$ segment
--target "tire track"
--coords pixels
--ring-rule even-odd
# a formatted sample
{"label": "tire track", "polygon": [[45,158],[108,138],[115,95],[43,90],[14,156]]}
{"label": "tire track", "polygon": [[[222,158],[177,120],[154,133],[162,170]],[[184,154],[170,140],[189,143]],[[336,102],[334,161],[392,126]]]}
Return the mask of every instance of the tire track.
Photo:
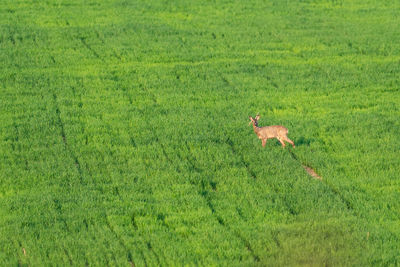
{"label": "tire track", "polygon": [[64,122],[62,121],[60,107],[59,109],[58,101],[56,93],[53,93],[53,98],[57,116],[57,120],[59,125],[61,129],[61,135],[64,145],[65,150],[70,154],[74,162],[74,163],[79,175],[80,183],[83,184],[85,179],[84,178],[83,172],[81,166],[81,165],[77,157],[70,147],[66,136]]}
{"label": "tire track", "polygon": [[[70,155],[74,162],[74,164],[78,172],[79,176],[80,183],[83,184],[84,178],[80,163],[78,159],[70,147],[67,140],[64,123],[61,118],[61,113],[58,102],[57,94],[53,92],[53,99],[56,113],[57,117],[57,121],[61,130],[61,135],[64,146],[64,148]],[[63,248],[64,252],[66,255],[71,266],[73,263],[72,258],[67,249],[68,248]],[[57,199],[54,199],[53,201],[56,208],[60,213],[61,211],[61,205]],[[64,217],[60,219],[63,223],[67,231],[70,233],[71,231],[68,226],[67,222]],[[88,265],[88,261],[86,257],[85,256],[85,260]],[[86,225],[86,230],[88,227],[87,222]]]}
{"label": "tire track", "polygon": [[161,266],[160,258],[159,257],[155,252],[153,249],[153,248],[150,241],[146,242],[146,243],[148,250],[152,252],[156,259],[157,264],[155,265],[157,266]]}
{"label": "tire track", "polygon": [[[107,227],[114,236],[114,237],[125,251],[128,263],[132,266],[135,266],[135,261],[134,261],[132,253],[122,238],[112,226],[108,217],[106,213],[106,225]],[[119,191],[119,187],[118,186],[114,186],[112,192],[113,190],[113,195],[118,197],[121,201],[123,200],[121,195]],[[131,220],[131,224],[135,231],[139,228],[138,227],[135,221],[135,214],[130,215]],[[142,251],[136,246],[142,256],[145,267],[147,265],[146,259]],[[152,251],[156,256],[157,258],[158,256],[154,253],[156,252]]]}
{"label": "tire track", "polygon": [[274,82],[270,76],[265,76],[266,78],[271,84],[274,88],[279,89],[279,88],[278,84]]}
{"label": "tire track", "polygon": [[[140,90],[141,90],[150,98],[154,105],[158,106],[157,98],[155,94],[146,87],[146,86],[139,82],[138,85]],[[145,243],[148,251],[152,253],[156,259],[158,267],[161,264],[160,257],[154,250],[151,244],[151,241],[146,241]],[[133,100],[127,89],[124,86],[123,91],[123,95],[128,101],[132,106]],[[123,241],[114,230],[108,222],[107,223],[109,228],[113,233],[123,247],[127,249]],[[131,219],[131,225],[136,232],[138,230],[138,226],[135,219],[136,215],[132,213],[130,217]],[[158,214],[157,219],[164,227],[168,228],[168,226],[165,222],[165,215],[161,214]],[[148,264],[143,250],[138,247],[137,248],[143,260],[145,266],[147,267],[150,264]],[[130,144],[133,148],[137,147],[134,137],[129,133],[129,138]],[[128,263],[132,266],[136,266],[135,262],[134,262],[131,254],[129,251],[128,258]],[[168,157],[164,147],[161,143],[162,152],[167,159],[168,162],[172,162],[170,158]],[[157,135],[155,138],[156,142],[159,142]],[[121,60],[121,58],[116,55],[115,50],[114,52],[117,58]],[[99,35],[98,33],[98,37],[101,38]],[[104,40],[101,41],[104,42]]]}
{"label": "tire track", "polygon": [[312,167],[302,163],[294,153],[293,151],[289,149],[289,153],[292,157],[294,160],[298,161],[305,170],[310,176],[314,178],[322,181],[322,177],[316,173],[316,172]]}
{"label": "tire track", "polygon": [[[215,207],[212,202],[212,198],[210,193],[207,189],[207,184],[203,179],[200,184],[200,190],[199,185],[192,181],[189,182],[197,189],[197,193],[205,200],[206,204],[217,221],[219,225],[225,228],[235,236],[239,238],[247,249],[255,262],[259,262],[259,256],[255,254],[255,253],[251,246],[249,241],[242,236],[231,229],[224,221],[221,216],[218,215]],[[202,169],[196,166],[194,162],[192,152],[191,154],[190,148],[187,142],[185,142],[185,146],[189,155],[190,156],[184,159],[178,153],[177,156],[181,162],[186,162],[190,165],[186,168],[190,171],[196,172],[196,173],[200,174],[204,173]],[[162,146],[163,153],[169,163],[173,164],[173,162],[170,158],[165,151],[164,147]],[[212,189],[212,190],[216,191],[216,183],[212,181],[208,183]],[[176,166],[176,170],[180,172],[177,168]]]}
{"label": "tire track", "polygon": [[[191,61],[162,62],[156,61],[152,62],[132,61],[128,61],[114,62],[110,62],[106,67],[113,68],[142,68],[147,69],[164,67],[173,69],[177,66],[201,66],[206,65],[215,64],[215,62],[204,60],[206,61],[199,61],[195,62]],[[240,59],[242,60],[226,58],[217,61],[216,63],[224,64],[234,62],[246,62],[246,59]],[[15,70],[22,74],[26,73],[31,74],[34,72],[39,73],[39,72],[34,69],[19,69],[15,67],[10,67],[10,70]],[[40,70],[40,74],[47,73],[51,73],[56,70],[60,70],[61,66],[54,66],[44,69]],[[79,74],[83,71],[87,71],[87,66],[84,67],[80,66],[76,66],[71,73],[77,73]],[[104,70],[104,66],[92,65],[90,69],[102,71]],[[95,54],[99,55],[96,51]],[[86,45],[85,47],[89,49]],[[104,59],[101,60],[104,61]]]}
{"label": "tire track", "polygon": [[[225,228],[240,240],[249,252],[249,253],[255,262],[259,262],[260,260],[259,256],[256,254],[251,246],[249,241],[242,236],[231,229],[217,213],[216,209],[213,204],[211,195],[208,189],[207,190],[208,184],[215,192],[216,188],[216,183],[212,181],[207,182],[207,181],[202,180],[200,186],[193,181],[189,182],[197,189],[197,193],[204,199],[206,204],[215,218],[219,225]],[[185,162],[189,165],[184,167],[191,172],[195,172],[199,174],[203,174],[203,170],[196,165],[195,162],[194,157],[188,144],[186,140],[185,145],[189,157],[183,158],[177,152],[177,156],[181,162]],[[152,92],[144,85],[141,83],[139,83],[139,87],[142,91],[146,93],[152,101],[154,105],[159,106],[156,95]],[[163,144],[161,144],[161,149],[163,155],[170,164],[174,166],[173,161],[167,152]],[[246,168],[254,179],[256,178],[255,174],[248,168]],[[175,165],[175,170],[179,173],[183,172]],[[156,137],[156,141],[158,142],[158,137]]]}
{"label": "tire track", "polygon": [[103,62],[105,62],[104,58],[103,58],[89,45],[86,41],[86,37],[81,37],[83,36],[79,37],[78,37],[81,42],[84,46],[85,47],[97,58],[101,60]]}
{"label": "tire track", "polygon": [[156,95],[152,92],[144,85],[140,83],[139,85],[140,89],[148,95],[153,102],[154,104],[158,106],[159,105],[157,99]]}
{"label": "tire track", "polygon": [[227,140],[227,142],[231,149],[233,153],[233,154],[238,155],[240,156],[240,160],[245,167],[246,170],[250,177],[252,177],[255,181],[257,178],[257,177],[255,173],[251,169],[249,166],[249,165],[245,159],[244,160],[243,154],[239,154],[235,148],[232,140],[228,137]]}
{"label": "tire track", "polygon": [[325,183],[323,180],[321,176],[317,174],[313,168],[302,163],[294,153],[293,151],[289,150],[289,154],[291,155],[293,159],[300,163],[301,165],[306,171],[309,175],[315,179],[319,180],[330,188],[331,191],[340,198],[340,199],[346,206],[349,211],[355,212],[354,208],[350,201],[345,198],[340,192],[340,191],[331,184],[325,181]]}
{"label": "tire track", "polygon": [[73,261],[71,256],[67,249],[67,248],[64,247],[63,250],[68,259],[70,266],[73,266]]}
{"label": "tire track", "polygon": [[[233,141],[228,137],[227,142],[231,148],[233,154],[241,156],[240,157],[240,159],[246,170],[249,176],[253,178],[255,181],[257,178],[256,173],[251,169],[248,162],[244,159],[243,154],[239,153],[238,152],[235,148]],[[283,199],[284,205],[291,215],[297,215],[297,212],[287,203],[286,199]],[[223,74],[219,74],[222,80],[226,85],[235,89],[235,87]],[[275,194],[279,194],[279,190],[273,185],[270,184],[271,187]]]}
{"label": "tire track", "polygon": [[[260,261],[260,258],[255,252],[251,246],[250,241],[244,237],[238,232],[233,230],[229,225],[225,223],[221,216],[218,215],[216,210],[212,202],[212,198],[210,193],[206,187],[206,183],[202,179],[201,186],[201,190],[197,192],[205,199],[207,205],[210,209],[213,215],[216,219],[219,224],[226,229],[240,240],[241,240],[243,244],[253,259],[256,263]],[[191,170],[192,169],[200,174],[204,171],[196,166],[192,158],[193,156],[189,146],[186,141],[185,144],[188,150],[188,154],[191,156],[186,159],[191,166]],[[216,189],[216,183],[210,180],[209,184],[214,192]],[[192,183],[196,187],[198,186]]]}
{"label": "tire track", "polygon": [[[239,155],[242,163],[246,169],[249,175],[255,180],[257,179],[257,177],[255,173],[251,169],[249,165],[246,161],[243,156],[243,154],[237,152],[237,151],[235,148],[233,141],[228,137],[227,142],[231,148],[233,154],[238,155]],[[287,211],[289,211],[290,214],[294,216],[298,215],[298,211],[297,213],[287,202],[285,198],[282,198],[283,203]],[[268,183],[275,194],[278,195],[280,193],[277,187],[270,183]]]}
{"label": "tire track", "polygon": [[[134,265],[134,262],[132,254],[123,240],[118,234],[115,230],[111,225],[107,215],[106,216],[106,225],[107,227],[114,236],[116,240],[117,240],[124,250],[126,254],[128,262],[129,263],[133,263]],[[145,258],[143,257],[146,267],[147,266]]]}
{"label": "tire track", "polygon": [[111,47],[111,48],[106,45],[105,39],[101,36],[99,31],[98,30],[94,30],[95,35],[96,33],[97,40],[98,38],[101,42],[103,46],[103,47],[107,47],[107,49],[109,49],[113,52],[113,56],[119,60],[120,61],[122,60],[121,56],[117,54],[116,50],[114,49],[116,48]]}
{"label": "tire track", "polygon": [[253,258],[255,262],[260,262],[260,258],[254,251],[249,241],[240,234],[239,232],[235,231],[234,230],[235,235],[245,244],[245,246],[250,253]]}
{"label": "tire track", "polygon": [[[68,143],[68,139],[65,132],[65,127],[63,122],[61,118],[61,112],[58,103],[57,96],[54,92],[53,94],[54,104],[56,108],[57,119],[61,129],[61,135],[64,145],[65,150],[70,154],[74,162],[74,164],[77,170],[79,175],[80,182],[83,186],[85,179],[85,178],[80,162]],[[128,262],[134,263],[132,256],[132,254],[127,249],[127,256]],[[108,219],[107,221],[107,226],[111,231],[117,238],[118,240],[118,236],[109,224]],[[71,257],[66,250],[64,250],[71,264],[72,261]],[[65,219],[64,218],[63,222],[68,231],[70,231]],[[84,223],[86,227],[87,230],[88,228],[88,224],[86,220],[84,220]],[[86,265],[89,265],[88,259],[85,256]],[[57,208],[60,204],[55,203]],[[119,194],[118,190],[117,193]],[[125,245],[124,248],[126,249]]]}
{"label": "tire track", "polygon": [[[241,161],[245,167],[250,176],[254,179],[256,179],[257,178],[255,173],[250,169],[249,165],[245,160],[243,156],[243,154],[240,154]],[[287,203],[286,199],[283,199],[283,202],[286,208],[289,212],[291,215],[296,216],[298,213]],[[236,149],[235,148],[233,141],[228,137],[227,142],[231,148],[232,152],[236,155],[238,155],[238,153]],[[273,235],[273,240],[279,249],[281,245],[277,237]],[[246,246],[248,250],[252,253],[254,253],[253,249],[251,248],[250,244],[247,240],[243,239],[248,242]],[[272,189],[274,193],[278,195],[279,191],[275,186],[271,186]],[[257,262],[260,262],[260,258],[255,254],[253,257]],[[241,210],[237,208],[238,209],[236,209],[240,217],[244,218],[243,217]]]}

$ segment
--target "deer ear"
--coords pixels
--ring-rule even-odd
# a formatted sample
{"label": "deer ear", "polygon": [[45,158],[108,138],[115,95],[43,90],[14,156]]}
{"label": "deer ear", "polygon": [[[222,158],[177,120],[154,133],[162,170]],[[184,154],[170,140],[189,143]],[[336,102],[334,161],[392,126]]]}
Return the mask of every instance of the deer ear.
{"label": "deer ear", "polygon": [[258,113],[255,118],[257,121],[260,117],[260,115]]}

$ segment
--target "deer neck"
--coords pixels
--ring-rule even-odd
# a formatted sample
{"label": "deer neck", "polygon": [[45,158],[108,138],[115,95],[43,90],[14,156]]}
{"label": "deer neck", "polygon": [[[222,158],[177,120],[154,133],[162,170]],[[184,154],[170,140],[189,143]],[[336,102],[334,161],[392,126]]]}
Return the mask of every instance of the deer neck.
{"label": "deer neck", "polygon": [[257,126],[258,125],[254,122],[251,124],[253,124],[253,128],[254,132],[258,135],[259,132],[261,128]]}

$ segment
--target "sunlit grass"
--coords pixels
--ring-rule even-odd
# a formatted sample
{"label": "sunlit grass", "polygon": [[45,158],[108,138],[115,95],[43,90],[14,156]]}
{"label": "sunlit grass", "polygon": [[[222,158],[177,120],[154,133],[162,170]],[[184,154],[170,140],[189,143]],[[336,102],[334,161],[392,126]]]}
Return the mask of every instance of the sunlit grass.
{"label": "sunlit grass", "polygon": [[[398,226],[400,210],[399,153],[399,109],[400,33],[397,3],[388,1],[305,1],[189,2],[91,1],[83,4],[79,1],[40,2],[10,1],[0,5],[0,259],[1,265],[170,265],[268,265],[272,266],[321,265],[358,266],[399,264],[400,234]],[[269,140],[264,149],[248,123],[248,116],[261,115],[260,125],[285,125],[297,147],[282,149],[277,140]],[[302,166],[311,167],[322,179],[313,179]]]}

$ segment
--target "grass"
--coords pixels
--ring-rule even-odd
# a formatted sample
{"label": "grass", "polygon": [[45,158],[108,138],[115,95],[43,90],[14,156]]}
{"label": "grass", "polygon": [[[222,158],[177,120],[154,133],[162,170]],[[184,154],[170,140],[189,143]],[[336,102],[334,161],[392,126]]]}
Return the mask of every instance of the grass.
{"label": "grass", "polygon": [[[400,51],[399,4],[395,1],[197,1],[92,1],[5,1],[0,6],[0,265],[96,265],[143,266],[167,265],[322,266],[399,266],[400,235],[399,130],[399,95]],[[297,147],[283,150],[276,140],[269,140],[264,149],[248,123],[248,115],[261,114],[260,125],[284,124]],[[321,181],[310,177],[301,165],[311,167],[322,177]]]}

